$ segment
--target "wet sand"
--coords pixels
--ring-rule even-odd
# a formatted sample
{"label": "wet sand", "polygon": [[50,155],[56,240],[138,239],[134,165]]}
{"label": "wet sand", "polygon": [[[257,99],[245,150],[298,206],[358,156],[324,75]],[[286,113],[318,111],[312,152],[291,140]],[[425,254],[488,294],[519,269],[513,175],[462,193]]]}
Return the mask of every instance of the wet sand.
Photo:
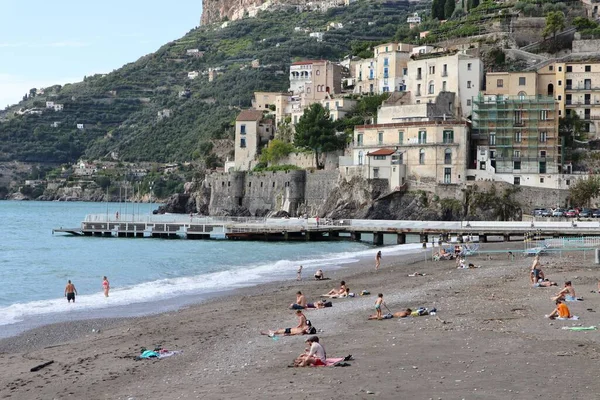
{"label": "wet sand", "polygon": [[[591,326],[600,321],[600,296],[596,291],[600,268],[578,253],[541,258],[547,277],[561,283],[570,278],[578,294],[586,301],[567,304],[580,321],[552,321],[543,317],[554,308],[550,298],[558,289],[532,289],[527,279],[531,258],[518,257],[512,262],[503,255],[469,257],[469,261],[482,268],[457,271],[454,261],[424,262],[422,255],[393,259],[384,257],[380,271],[374,272],[374,260],[336,271],[331,280],[319,282],[311,280],[279,282],[246,289],[180,310],[147,317],[77,321],[46,326],[0,341],[0,398],[21,399],[213,399],[236,398],[257,399],[404,398],[427,399],[520,399],[556,397],[595,399],[600,391],[598,364],[600,331],[573,332],[560,329],[564,326]],[[305,349],[304,337],[283,337],[276,340],[259,334],[260,330],[289,327],[297,323],[293,312],[286,307],[295,300],[295,292],[302,289],[310,302],[345,279],[352,291],[370,290],[371,296],[333,300],[333,308],[305,311],[316,328],[329,357],[354,356],[348,367],[286,368],[289,363]],[[384,299],[392,311],[422,306],[438,308],[438,315],[368,322],[378,292],[384,293]],[[183,352],[167,359],[134,361],[142,347],[151,348],[157,345]],[[482,244],[482,249],[507,247],[517,249],[521,244]],[[54,363],[36,372],[29,372],[32,367],[52,359]],[[415,270],[427,275],[408,278]]]}

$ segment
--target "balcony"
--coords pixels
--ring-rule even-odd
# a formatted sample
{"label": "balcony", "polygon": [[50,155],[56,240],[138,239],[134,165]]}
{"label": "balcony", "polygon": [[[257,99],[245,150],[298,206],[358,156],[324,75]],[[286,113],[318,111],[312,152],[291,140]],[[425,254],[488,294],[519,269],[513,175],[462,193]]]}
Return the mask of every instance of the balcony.
{"label": "balcony", "polygon": [[447,71],[442,71],[441,77],[442,76],[443,77],[447,77],[448,75]]}
{"label": "balcony", "polygon": [[596,107],[600,107],[600,100],[596,100],[595,102],[591,102],[591,100],[587,100],[589,101],[570,101],[572,102],[566,101],[566,103],[565,103],[567,107],[572,108],[588,106]]}
{"label": "balcony", "polygon": [[568,91],[591,91],[595,90],[600,91],[600,87],[593,87],[590,85],[566,85],[565,90]]}
{"label": "balcony", "polygon": [[416,96],[421,96],[421,92],[420,91],[416,91],[415,97]]}
{"label": "balcony", "polygon": [[420,74],[418,74],[416,78],[418,80],[422,80],[422,75]]}

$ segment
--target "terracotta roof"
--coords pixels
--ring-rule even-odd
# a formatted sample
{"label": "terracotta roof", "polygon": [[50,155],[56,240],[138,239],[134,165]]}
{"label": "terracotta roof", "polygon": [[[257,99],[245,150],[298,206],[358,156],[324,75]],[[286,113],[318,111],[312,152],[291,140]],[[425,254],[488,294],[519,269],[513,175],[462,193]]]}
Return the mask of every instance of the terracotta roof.
{"label": "terracotta roof", "polygon": [[263,116],[263,112],[258,110],[249,109],[247,110],[242,110],[241,112],[236,119],[236,121],[258,121],[262,120]]}
{"label": "terracotta roof", "polygon": [[303,60],[305,61],[300,61],[292,63],[291,65],[305,65],[317,63],[323,63],[327,61],[325,60]]}
{"label": "terracotta roof", "polygon": [[393,154],[397,151],[395,149],[383,148],[384,149],[375,150],[377,151],[367,153],[368,156],[388,156]]}

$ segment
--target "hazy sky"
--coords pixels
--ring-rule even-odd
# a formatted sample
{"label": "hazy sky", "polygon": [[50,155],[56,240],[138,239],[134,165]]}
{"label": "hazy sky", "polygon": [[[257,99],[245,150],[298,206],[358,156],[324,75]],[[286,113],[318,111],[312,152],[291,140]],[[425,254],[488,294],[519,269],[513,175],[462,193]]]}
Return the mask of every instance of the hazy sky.
{"label": "hazy sky", "polygon": [[81,81],[84,75],[91,75],[95,73],[106,73],[155,50],[169,41],[180,37],[199,24],[203,0],[173,0],[169,1],[149,0],[56,0],[52,1],[34,0],[0,0],[0,110],[8,104],[17,103],[30,88]]}

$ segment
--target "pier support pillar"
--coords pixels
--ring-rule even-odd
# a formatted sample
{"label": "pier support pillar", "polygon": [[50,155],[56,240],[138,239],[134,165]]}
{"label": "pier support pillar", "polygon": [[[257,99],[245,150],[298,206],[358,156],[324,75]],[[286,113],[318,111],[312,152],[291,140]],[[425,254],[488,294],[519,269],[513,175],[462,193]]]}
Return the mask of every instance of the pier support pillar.
{"label": "pier support pillar", "polygon": [[420,234],[420,241],[423,245],[423,249],[424,247],[425,249],[428,242],[428,235],[426,234]]}
{"label": "pier support pillar", "polygon": [[504,236],[504,241],[506,242],[510,242],[510,234],[506,234],[502,235]]}
{"label": "pier support pillar", "polygon": [[351,240],[354,241],[360,241],[361,239],[361,233],[359,232],[351,232]]}
{"label": "pier support pillar", "polygon": [[287,241],[289,240],[289,234],[286,230],[284,233],[283,231],[284,240]]}
{"label": "pier support pillar", "polygon": [[480,244],[481,243],[486,243],[488,242],[487,237],[488,236],[484,234],[480,234],[479,237]]}
{"label": "pier support pillar", "polygon": [[310,241],[311,239],[311,233],[308,231],[306,231],[305,234],[305,239],[306,241]]}
{"label": "pier support pillar", "polygon": [[379,233],[375,232],[373,234],[373,244],[378,246],[383,245],[383,233]]}
{"label": "pier support pillar", "polygon": [[398,233],[400,234],[397,234],[397,244],[406,244],[406,234],[402,233]]}

